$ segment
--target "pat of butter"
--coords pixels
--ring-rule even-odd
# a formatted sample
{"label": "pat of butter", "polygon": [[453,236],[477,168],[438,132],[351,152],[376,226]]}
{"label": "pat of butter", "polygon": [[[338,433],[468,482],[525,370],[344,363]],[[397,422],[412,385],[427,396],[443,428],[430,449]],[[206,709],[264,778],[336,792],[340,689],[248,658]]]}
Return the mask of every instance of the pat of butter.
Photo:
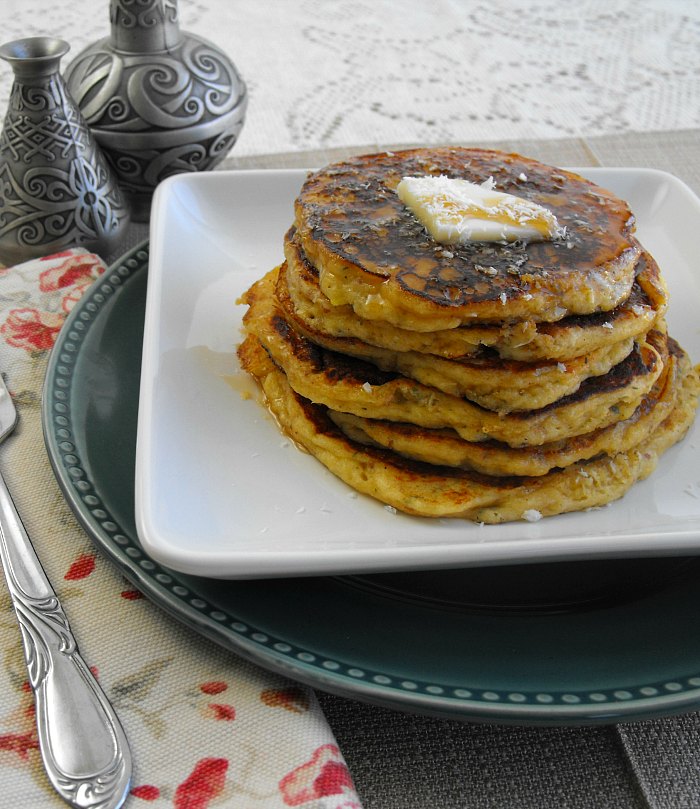
{"label": "pat of butter", "polygon": [[444,176],[403,177],[396,190],[400,199],[426,228],[435,241],[445,244],[456,244],[474,241],[541,241],[553,239],[562,233],[555,216],[551,211],[529,200],[513,195],[494,191],[492,178],[480,185]]}

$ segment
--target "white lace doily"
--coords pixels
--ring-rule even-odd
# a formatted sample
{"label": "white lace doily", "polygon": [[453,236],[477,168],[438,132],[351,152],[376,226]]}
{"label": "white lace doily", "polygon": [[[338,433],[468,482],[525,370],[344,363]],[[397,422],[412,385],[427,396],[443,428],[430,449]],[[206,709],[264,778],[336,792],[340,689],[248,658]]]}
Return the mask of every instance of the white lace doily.
{"label": "white lace doily", "polygon": [[[179,0],[181,27],[213,40],[231,56],[250,87],[248,119],[234,153],[244,155],[366,144],[453,141],[474,142],[513,138],[545,138],[700,127],[700,3],[689,0],[488,0],[235,0]],[[67,38],[72,47],[65,64],[86,44],[109,33],[108,0],[1,0],[4,40],[45,33]],[[0,110],[5,108],[12,80],[10,67],[3,65],[0,74]]]}

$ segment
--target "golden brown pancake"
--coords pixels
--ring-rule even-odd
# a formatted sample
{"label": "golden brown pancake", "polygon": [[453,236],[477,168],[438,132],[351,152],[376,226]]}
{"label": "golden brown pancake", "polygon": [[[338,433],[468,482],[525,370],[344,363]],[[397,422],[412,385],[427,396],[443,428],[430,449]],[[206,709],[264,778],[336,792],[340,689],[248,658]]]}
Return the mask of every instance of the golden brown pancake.
{"label": "golden brown pancake", "polygon": [[584,379],[605,374],[629,354],[634,342],[631,338],[598,348],[586,355],[562,361],[542,360],[535,362],[522,362],[502,359],[484,352],[477,356],[454,360],[414,351],[394,351],[372,345],[353,337],[333,337],[310,327],[297,315],[287,289],[284,268],[279,268],[275,288],[276,299],[286,319],[299,333],[321,347],[371,362],[383,370],[398,373],[449,394],[466,398],[488,409],[504,413],[520,410],[538,409],[576,391]]}
{"label": "golden brown pancake", "polygon": [[277,365],[283,370],[291,387],[302,396],[332,409],[365,417],[411,423],[430,428],[452,428],[466,441],[498,440],[512,446],[534,446],[590,432],[630,416],[651,389],[663,369],[663,356],[667,353],[665,333],[651,332],[648,340],[636,342],[628,357],[603,376],[586,379],[574,393],[536,411],[500,414],[397,374],[386,372],[367,362],[322,348],[299,334],[288,323],[273,296],[276,269],[253,285],[241,299],[250,306],[244,318],[245,328],[257,337]]}
{"label": "golden brown pancake", "polygon": [[506,360],[533,361],[542,359],[561,360],[578,357],[622,340],[639,337],[650,329],[657,318],[663,316],[667,307],[667,290],[657,264],[647,252],[643,252],[635,269],[636,275],[630,296],[611,312],[582,316],[571,316],[554,323],[537,322],[532,320],[490,324],[470,325],[430,332],[414,331],[381,321],[360,318],[349,305],[334,306],[320,289],[318,272],[304,257],[291,229],[285,240],[286,266],[282,269],[284,292],[293,306],[295,318],[309,329],[334,337],[352,337],[373,345],[395,351],[415,351],[451,358],[457,358],[478,353],[484,347],[489,347]]}
{"label": "golden brown pancake", "polygon": [[[368,155],[337,163],[309,175],[295,203],[295,223],[299,243],[307,259],[318,269],[321,289],[333,305],[350,305],[359,316],[414,330],[433,331],[481,321],[557,321],[568,315],[612,310],[629,297],[641,249],[633,237],[634,218],[625,202],[580,176],[522,157],[488,150],[447,147]],[[403,177],[426,175],[460,178],[479,184],[492,177],[496,189],[534,201],[552,211],[566,231],[565,238],[527,244],[479,242],[447,246],[434,242],[394,191]]]}
{"label": "golden brown pancake", "polygon": [[324,406],[315,404],[294,392],[283,373],[252,333],[238,349],[242,366],[257,379],[263,389],[268,406],[284,431],[332,472],[355,489],[408,514],[435,517],[461,517],[481,522],[494,523],[552,515],[604,505],[624,495],[634,483],[652,473],[661,454],[685,434],[694,417],[700,385],[697,373],[691,369],[685,374],[675,407],[654,433],[637,446],[626,451],[582,461],[538,477],[491,477],[460,469],[429,465],[407,459],[393,453],[350,441],[330,419]]}
{"label": "golden brown pancake", "polygon": [[602,454],[612,455],[618,452],[625,452],[643,441],[667,418],[675,404],[681,381],[691,370],[689,358],[678,347],[675,341],[669,340],[677,348],[671,354],[662,374],[652,389],[629,418],[593,432],[537,447],[513,448],[495,441],[471,442],[462,440],[454,430],[432,430],[409,424],[363,418],[353,415],[329,410],[328,415],[347,437],[356,442],[372,446],[382,447],[400,455],[434,465],[465,468],[487,475],[504,476],[537,476],[545,474],[555,468],[563,468],[581,460],[587,460]]}
{"label": "golden brown pancake", "polygon": [[[284,239],[285,263],[254,284],[242,297],[246,337],[238,352],[242,366],[258,380],[278,424],[296,443],[354,488],[408,514],[466,518],[490,523],[535,518],[608,504],[653,470],[661,453],[683,436],[694,417],[700,388],[700,372],[666,331],[667,290],[657,264],[634,238],[634,218],[625,202],[581,177],[519,156],[486,150],[445,147],[368,155],[332,165],[308,176],[295,203],[295,221]],[[549,241],[437,243],[395,193],[401,178],[427,175],[459,178],[479,184],[491,178],[496,189],[537,203],[556,215],[555,237]]]}

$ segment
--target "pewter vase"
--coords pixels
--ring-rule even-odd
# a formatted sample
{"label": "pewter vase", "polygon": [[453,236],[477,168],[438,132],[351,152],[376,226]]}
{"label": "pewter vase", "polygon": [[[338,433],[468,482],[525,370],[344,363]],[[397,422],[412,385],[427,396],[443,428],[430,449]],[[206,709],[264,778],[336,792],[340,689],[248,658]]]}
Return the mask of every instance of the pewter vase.
{"label": "pewter vase", "polygon": [[149,216],[152,193],[159,182],[172,174],[213,169],[236,143],[244,122],[247,104],[246,86],[232,61],[215,45],[195,35],[180,30],[177,0],[110,0],[111,35],[88,46],[66,69],[67,83],[98,141],[116,170],[122,187],[132,202],[132,218],[145,222]]}
{"label": "pewter vase", "polygon": [[33,37],[6,43],[0,47],[0,57],[10,64],[15,75],[0,141],[0,261],[9,265],[74,246],[81,246],[103,255],[112,251],[118,243],[129,221],[128,205],[121,192],[115,175],[91,134],[77,106],[70,96],[59,72],[61,58],[69,49],[69,44],[59,38]]}

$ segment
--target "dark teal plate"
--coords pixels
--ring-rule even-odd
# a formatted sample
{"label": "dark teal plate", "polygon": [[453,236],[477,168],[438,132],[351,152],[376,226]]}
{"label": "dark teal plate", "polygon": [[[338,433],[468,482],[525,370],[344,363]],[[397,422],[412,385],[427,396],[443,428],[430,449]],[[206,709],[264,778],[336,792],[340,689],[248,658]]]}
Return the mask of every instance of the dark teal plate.
{"label": "dark teal plate", "polygon": [[142,551],[135,529],[133,494],[135,446],[148,250],[145,244],[129,253],[97,281],[70,315],[49,361],[43,404],[45,441],[58,481],[79,520],[97,545],[144,594],[185,624],[255,663],[328,691],[396,708],[460,719],[547,724],[591,723],[650,717],[700,707],[700,639],[696,618],[700,604],[699,558],[634,559],[492,567],[454,571],[295,579],[224,581],[190,577],[161,567]]}

